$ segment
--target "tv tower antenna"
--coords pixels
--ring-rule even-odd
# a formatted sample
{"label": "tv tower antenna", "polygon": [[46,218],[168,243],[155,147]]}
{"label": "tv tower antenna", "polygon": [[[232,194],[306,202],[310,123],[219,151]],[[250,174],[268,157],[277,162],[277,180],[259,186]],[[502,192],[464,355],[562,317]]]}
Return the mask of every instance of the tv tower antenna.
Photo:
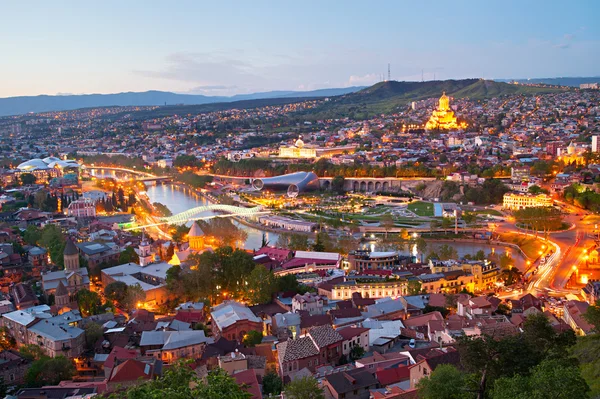
{"label": "tv tower antenna", "polygon": [[424,82],[424,69],[422,69],[422,82]]}
{"label": "tv tower antenna", "polygon": [[388,64],[388,81],[392,80],[391,79],[390,64],[389,62]]}

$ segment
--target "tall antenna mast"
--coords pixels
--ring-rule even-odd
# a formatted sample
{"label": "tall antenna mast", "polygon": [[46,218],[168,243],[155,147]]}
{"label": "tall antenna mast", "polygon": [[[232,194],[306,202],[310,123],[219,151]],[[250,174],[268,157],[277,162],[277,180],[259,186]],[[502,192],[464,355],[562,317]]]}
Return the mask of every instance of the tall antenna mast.
{"label": "tall antenna mast", "polygon": [[392,80],[391,79],[390,64],[389,62],[388,64],[388,81]]}
{"label": "tall antenna mast", "polygon": [[422,69],[422,82],[424,82],[424,69]]}

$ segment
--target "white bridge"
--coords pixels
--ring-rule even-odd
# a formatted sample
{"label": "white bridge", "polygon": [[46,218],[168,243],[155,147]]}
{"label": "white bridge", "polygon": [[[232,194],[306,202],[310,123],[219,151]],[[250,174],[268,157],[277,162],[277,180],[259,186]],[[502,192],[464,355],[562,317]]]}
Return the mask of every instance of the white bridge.
{"label": "white bridge", "polygon": [[[216,218],[231,217],[245,217],[263,214],[269,214],[269,211],[263,211],[261,207],[259,206],[251,208],[239,207],[230,205],[216,204],[208,205],[196,207],[172,216],[155,218],[156,222],[147,224],[142,226],[136,224],[128,226],[124,226],[123,230],[137,230],[143,228],[168,224],[181,225],[191,221]],[[224,214],[218,214],[205,216],[201,216],[201,214],[210,211],[224,212]]]}
{"label": "white bridge", "polygon": [[[266,214],[271,212],[261,210],[263,209],[259,206],[252,208],[248,208],[219,204],[215,204],[213,205],[208,205],[196,207],[172,216],[159,218],[160,221],[165,223],[178,225],[183,224],[189,221],[210,218],[239,216],[243,217],[248,216],[253,216],[259,214]],[[200,216],[197,215],[208,211],[213,211],[226,212],[222,215]]]}

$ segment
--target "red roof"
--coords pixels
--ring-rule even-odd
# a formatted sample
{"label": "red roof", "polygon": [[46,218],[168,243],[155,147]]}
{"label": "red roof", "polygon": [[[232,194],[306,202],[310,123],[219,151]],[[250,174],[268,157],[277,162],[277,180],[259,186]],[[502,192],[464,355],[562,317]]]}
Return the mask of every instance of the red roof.
{"label": "red roof", "polygon": [[136,358],[138,356],[138,352],[135,350],[128,350],[118,346],[114,346],[104,363],[104,368],[113,368],[116,360],[123,361],[123,360],[132,359]]}
{"label": "red roof", "polygon": [[152,366],[137,360],[132,359],[128,359],[123,363],[114,368],[109,379],[110,382],[116,382],[135,381],[139,379],[150,379],[152,376]]}
{"label": "red roof", "polygon": [[338,329],[337,332],[345,339],[343,340],[348,340],[358,336],[363,333],[369,331],[369,329],[368,328],[356,327],[344,327],[346,328]]}
{"label": "red roof", "polygon": [[238,385],[245,385],[245,390],[251,394],[253,399],[262,399],[263,397],[260,390],[256,374],[254,369],[250,369],[240,372],[236,373],[233,375]]}
{"label": "red roof", "polygon": [[386,386],[410,379],[410,370],[408,366],[401,366],[403,365],[393,368],[384,369],[376,371],[376,377],[379,381],[382,386]]}
{"label": "red roof", "polygon": [[294,258],[289,261],[283,264],[282,267],[286,269],[297,267],[302,267],[302,266],[315,264],[316,265],[330,265],[335,266],[339,262],[336,260],[321,259],[313,258]]}
{"label": "red roof", "polygon": [[272,259],[280,261],[283,261],[287,259],[291,256],[292,251],[285,249],[266,246],[261,248],[255,252],[255,256],[263,254],[267,255]]}

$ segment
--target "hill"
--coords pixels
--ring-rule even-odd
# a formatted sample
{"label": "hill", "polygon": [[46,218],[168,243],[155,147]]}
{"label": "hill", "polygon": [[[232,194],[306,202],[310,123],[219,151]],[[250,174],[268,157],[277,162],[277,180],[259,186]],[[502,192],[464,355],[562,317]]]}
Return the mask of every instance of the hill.
{"label": "hill", "polygon": [[310,112],[317,119],[346,116],[360,118],[379,113],[388,113],[397,111],[404,107],[411,102],[439,96],[444,92],[448,95],[458,98],[468,98],[476,100],[507,95],[522,94],[526,95],[557,92],[566,89],[526,86],[479,79],[466,79],[462,80],[429,81],[423,82],[405,82],[391,81],[381,82],[359,91],[334,98]]}
{"label": "hill", "polygon": [[579,87],[580,84],[589,83],[600,83],[600,76],[594,77],[568,77],[546,78],[519,79],[503,79],[498,81],[506,82],[510,82],[515,81],[520,83],[541,84],[556,85],[560,86]]}
{"label": "hill", "polygon": [[132,92],[109,94],[63,95],[53,96],[47,95],[0,98],[0,116],[19,115],[29,113],[70,110],[74,109],[117,106],[148,106],[181,105],[195,105],[230,102],[248,100],[287,98],[312,98],[342,95],[360,90],[364,87],[349,87],[347,88],[336,88],[311,91],[276,91],[233,96],[229,97],[180,94],[160,91]]}

